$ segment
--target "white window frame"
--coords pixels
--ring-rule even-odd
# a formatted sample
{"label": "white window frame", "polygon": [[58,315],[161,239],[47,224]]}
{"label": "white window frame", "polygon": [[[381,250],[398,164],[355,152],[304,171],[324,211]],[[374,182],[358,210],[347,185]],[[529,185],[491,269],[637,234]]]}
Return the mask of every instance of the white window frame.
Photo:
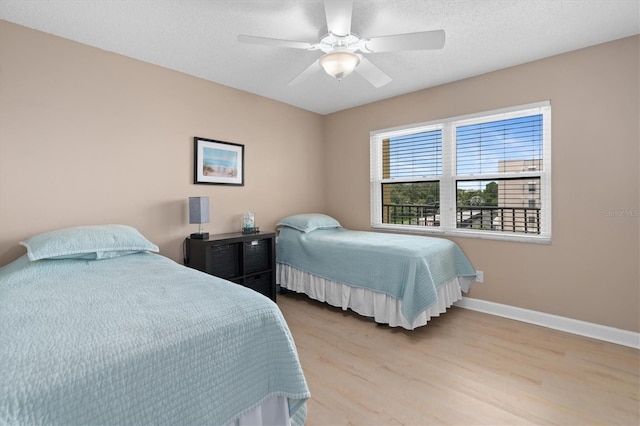
{"label": "white window frame", "polygon": [[[410,125],[378,130],[370,132],[370,160],[371,228],[376,229],[438,235],[512,241],[547,243],[551,243],[551,188],[551,106],[549,100],[530,104]],[[438,129],[442,129],[442,175],[437,177],[425,177],[426,180],[440,179],[440,227],[382,223],[382,184],[391,182],[398,183],[403,179],[382,179],[382,160],[383,140],[409,133],[416,133]],[[456,175],[456,128],[464,125],[515,118],[535,114],[543,114],[542,128],[543,152],[542,170],[494,174],[466,175]],[[512,233],[500,231],[465,229],[456,227],[456,182],[458,178],[483,180],[528,177],[540,177],[539,191],[541,198],[541,228],[539,234]],[[416,182],[415,177],[405,181]]]}

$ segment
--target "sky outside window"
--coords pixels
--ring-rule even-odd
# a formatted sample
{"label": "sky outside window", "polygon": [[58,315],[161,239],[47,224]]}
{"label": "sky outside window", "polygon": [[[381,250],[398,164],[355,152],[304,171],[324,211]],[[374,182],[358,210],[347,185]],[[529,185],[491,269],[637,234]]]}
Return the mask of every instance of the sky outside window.
{"label": "sky outside window", "polygon": [[543,145],[542,130],[542,114],[536,115],[456,127],[457,175],[473,175],[500,172],[498,165],[500,161],[511,160],[542,160]]}

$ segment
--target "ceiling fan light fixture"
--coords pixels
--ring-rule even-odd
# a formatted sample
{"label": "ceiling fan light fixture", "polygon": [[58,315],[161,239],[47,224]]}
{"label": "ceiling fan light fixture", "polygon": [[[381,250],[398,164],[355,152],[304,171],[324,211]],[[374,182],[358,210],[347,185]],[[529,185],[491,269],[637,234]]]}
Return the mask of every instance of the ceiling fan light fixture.
{"label": "ceiling fan light fixture", "polygon": [[359,55],[349,51],[336,51],[327,53],[319,59],[319,63],[327,74],[339,80],[351,74],[360,61]]}

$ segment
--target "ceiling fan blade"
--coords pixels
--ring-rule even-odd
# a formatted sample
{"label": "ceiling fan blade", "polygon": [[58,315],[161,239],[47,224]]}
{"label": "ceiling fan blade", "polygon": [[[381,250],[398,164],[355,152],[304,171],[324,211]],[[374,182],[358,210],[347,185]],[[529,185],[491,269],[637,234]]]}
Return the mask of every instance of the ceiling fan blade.
{"label": "ceiling fan blade", "polygon": [[299,74],[292,80],[287,84],[291,86],[299,84],[306,80],[309,76],[317,72],[322,69],[319,64],[319,59],[312,63],[312,64]]}
{"label": "ceiling fan blade", "polygon": [[262,45],[278,47],[290,48],[308,50],[312,50],[316,49],[316,44],[314,43],[286,40],[263,37],[244,35],[238,35],[238,41],[242,43]]}
{"label": "ceiling fan blade", "polygon": [[364,47],[362,50],[366,52],[381,52],[398,51],[413,50],[442,49],[445,43],[445,30],[430,31],[375,37],[364,41]]}
{"label": "ceiling fan blade", "polygon": [[346,36],[350,34],[351,28],[353,1],[351,0],[325,0],[324,5],[328,31],[334,35],[339,36]]}
{"label": "ceiling fan blade", "polygon": [[387,84],[392,81],[391,77],[390,77],[374,64],[364,57],[362,57],[359,64],[354,71],[361,75],[375,87],[378,88],[383,86]]}

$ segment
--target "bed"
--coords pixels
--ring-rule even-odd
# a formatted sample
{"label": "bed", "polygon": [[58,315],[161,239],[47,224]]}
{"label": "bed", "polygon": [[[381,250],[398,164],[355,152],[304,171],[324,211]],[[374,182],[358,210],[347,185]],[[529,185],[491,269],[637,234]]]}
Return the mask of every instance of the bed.
{"label": "bed", "polygon": [[458,245],[448,239],[419,236],[348,230],[342,227],[338,221],[329,216],[321,214],[302,214],[286,217],[278,223],[277,256],[277,281],[282,289],[303,293],[312,298],[372,318],[379,323],[411,330],[424,325],[433,317],[445,312],[454,302],[462,298],[462,291],[467,292],[475,279],[475,270]]}
{"label": "bed", "polygon": [[122,225],[101,225],[71,228],[40,234],[21,243],[28,253],[0,269],[0,424],[13,425],[50,424],[59,425],[128,424],[181,425],[303,424],[306,416],[306,401],[310,396],[291,334],[277,305],[257,292],[186,267],[155,253],[159,249],[133,228]]}

